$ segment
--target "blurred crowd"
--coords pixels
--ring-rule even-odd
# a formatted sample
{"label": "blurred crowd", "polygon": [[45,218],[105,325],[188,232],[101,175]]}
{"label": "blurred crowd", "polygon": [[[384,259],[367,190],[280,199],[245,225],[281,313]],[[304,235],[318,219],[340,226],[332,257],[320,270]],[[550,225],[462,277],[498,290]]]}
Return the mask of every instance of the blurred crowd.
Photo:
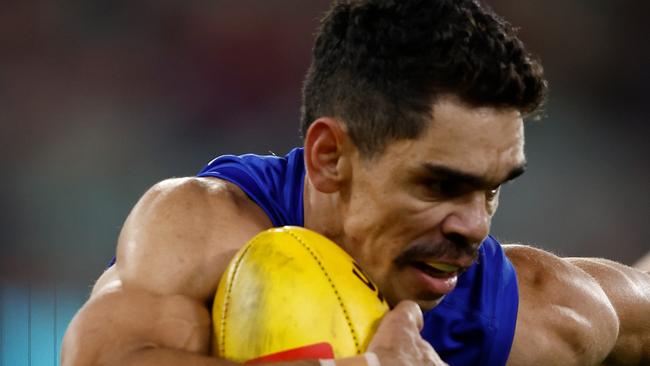
{"label": "blurred crowd", "polygon": [[[121,224],[138,197],[153,183],[167,177],[192,175],[216,155],[224,153],[284,153],[297,144],[301,81],[308,65],[314,31],[328,0],[221,1],[119,0],[4,1],[0,16],[0,156],[3,171],[0,203],[3,207],[0,234],[0,275],[13,281],[30,278],[47,282],[53,279],[89,285],[112,257]],[[649,49],[645,12],[621,2],[598,0],[490,0],[486,1],[520,30],[520,35],[545,66],[550,83],[550,96],[541,120],[528,123],[529,172],[519,181],[505,188],[493,232],[502,240],[533,243],[563,255],[603,256],[630,263],[648,250],[648,142],[649,124],[647,120]]]}

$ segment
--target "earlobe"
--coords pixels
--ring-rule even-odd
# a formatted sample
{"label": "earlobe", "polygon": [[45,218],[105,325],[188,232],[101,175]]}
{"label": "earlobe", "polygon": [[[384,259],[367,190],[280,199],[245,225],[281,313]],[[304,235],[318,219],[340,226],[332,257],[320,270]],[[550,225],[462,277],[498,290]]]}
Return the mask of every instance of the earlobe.
{"label": "earlobe", "polygon": [[341,184],[345,178],[345,171],[343,162],[345,146],[347,142],[347,135],[344,125],[335,119],[327,117],[322,117],[312,123],[306,133],[304,146],[305,158],[307,173],[312,184],[316,189],[324,193],[333,193],[340,189]]}

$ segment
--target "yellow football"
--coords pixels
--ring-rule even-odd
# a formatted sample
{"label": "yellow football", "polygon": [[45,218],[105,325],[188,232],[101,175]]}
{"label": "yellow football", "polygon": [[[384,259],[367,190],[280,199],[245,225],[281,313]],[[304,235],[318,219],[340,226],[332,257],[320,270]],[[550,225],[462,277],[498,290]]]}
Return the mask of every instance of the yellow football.
{"label": "yellow football", "polygon": [[389,308],[378,289],[348,254],[337,245],[318,233],[299,227],[283,227],[267,230],[257,235],[238,252],[230,263],[220,282],[213,306],[213,351],[216,355],[235,361],[280,360],[353,356],[364,352],[380,320]]}

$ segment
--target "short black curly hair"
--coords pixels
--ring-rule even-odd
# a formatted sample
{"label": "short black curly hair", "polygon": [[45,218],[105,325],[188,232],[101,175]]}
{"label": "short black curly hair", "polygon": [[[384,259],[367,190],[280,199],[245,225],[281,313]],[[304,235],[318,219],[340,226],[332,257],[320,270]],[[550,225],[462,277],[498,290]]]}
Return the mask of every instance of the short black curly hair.
{"label": "short black curly hair", "polygon": [[513,107],[527,115],[537,110],[545,99],[546,83],[540,63],[528,54],[512,27],[489,9],[472,0],[337,0],[322,19],[313,50],[313,58],[304,83],[301,128],[303,136],[312,122],[322,116],[336,117],[343,120],[353,141],[365,157],[381,151],[389,140],[417,138],[431,118],[432,106],[438,96],[444,94],[454,94],[467,104],[478,106]]}

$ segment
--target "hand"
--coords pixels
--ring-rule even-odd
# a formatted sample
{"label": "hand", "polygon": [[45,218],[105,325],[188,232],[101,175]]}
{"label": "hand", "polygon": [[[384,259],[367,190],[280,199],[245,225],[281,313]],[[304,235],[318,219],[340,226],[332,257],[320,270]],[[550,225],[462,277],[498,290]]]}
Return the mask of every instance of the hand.
{"label": "hand", "polygon": [[411,301],[402,301],[392,310],[384,316],[368,348],[377,355],[382,365],[408,366],[429,365],[439,366],[447,365],[439,356],[430,344],[421,337],[419,333],[423,325],[423,318],[422,313],[418,305]]}

